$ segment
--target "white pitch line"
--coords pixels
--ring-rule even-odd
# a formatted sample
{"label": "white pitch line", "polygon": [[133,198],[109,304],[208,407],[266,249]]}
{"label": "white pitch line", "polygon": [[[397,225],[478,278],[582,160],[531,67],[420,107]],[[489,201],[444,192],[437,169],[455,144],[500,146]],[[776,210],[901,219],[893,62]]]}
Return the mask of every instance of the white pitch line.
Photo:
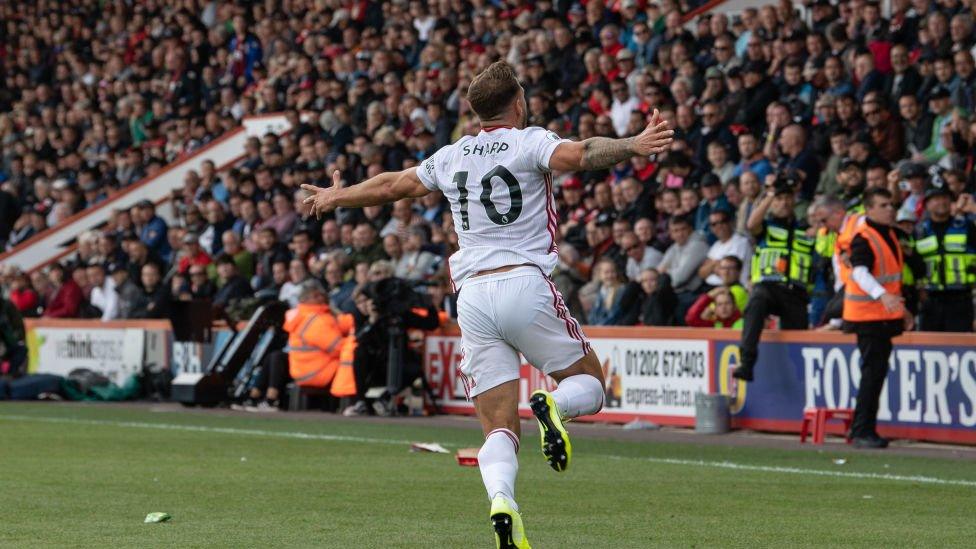
{"label": "white pitch line", "polygon": [[976,481],[957,479],[946,479],[935,477],[916,475],[900,475],[881,473],[837,471],[817,469],[808,469],[795,467],[773,466],[744,464],[726,461],[711,461],[669,458],[631,456],[601,455],[610,459],[644,461],[654,463],[746,471],[843,478],[849,478],[869,480],[880,480],[928,484],[976,487]]}
{"label": "white pitch line", "polygon": [[47,417],[43,416],[9,415],[0,415],[0,420],[17,420],[59,424],[69,424],[152,429],[191,432],[216,433],[234,435],[273,437],[294,439],[351,442],[374,444],[389,444],[393,445],[412,444],[413,441],[340,435],[335,435],[288,431],[278,431],[255,429],[248,429],[146,422],[136,422]]}
{"label": "white pitch line", "polygon": [[[250,436],[271,437],[294,439],[348,442],[371,444],[401,445],[410,444],[414,441],[391,439],[310,433],[304,432],[233,428],[194,425],[67,418],[59,418],[43,416],[13,415],[0,415],[0,420],[11,420],[30,421],[57,424],[68,424],[135,428]],[[755,465],[723,461],[712,461],[641,456],[627,456],[600,454],[592,454],[593,457],[601,457],[617,460],[630,460],[661,464],[756,472],[762,472],[799,475],[915,483],[924,484],[976,487],[976,481],[916,475],[899,475],[883,473],[853,472],[778,466]]]}

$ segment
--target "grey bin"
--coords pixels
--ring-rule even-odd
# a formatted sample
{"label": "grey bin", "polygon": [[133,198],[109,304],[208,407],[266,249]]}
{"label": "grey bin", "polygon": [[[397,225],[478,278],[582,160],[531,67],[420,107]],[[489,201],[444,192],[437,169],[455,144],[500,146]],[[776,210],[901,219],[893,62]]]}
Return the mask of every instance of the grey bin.
{"label": "grey bin", "polygon": [[723,434],[729,432],[730,428],[729,398],[722,394],[711,394],[697,393],[695,400],[696,415],[695,432],[705,434]]}

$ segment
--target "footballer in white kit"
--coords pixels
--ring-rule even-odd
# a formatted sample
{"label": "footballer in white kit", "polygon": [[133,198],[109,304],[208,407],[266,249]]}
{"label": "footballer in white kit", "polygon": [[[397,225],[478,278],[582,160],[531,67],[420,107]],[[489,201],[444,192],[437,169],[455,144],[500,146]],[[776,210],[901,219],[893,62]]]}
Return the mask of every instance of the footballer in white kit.
{"label": "footballer in white kit", "polygon": [[605,169],[634,156],[656,154],[668,150],[673,133],[655,111],[641,135],[619,139],[596,137],[576,143],[538,127],[525,128],[527,111],[524,92],[511,65],[499,60],[478,74],[469,85],[467,100],[481,123],[481,132],[444,147],[418,166],[400,172],[384,173],[347,188],[336,170],[331,187],[301,186],[312,194],[304,200],[318,217],[338,207],[362,207],[419,197],[440,189],[449,200],[460,249],[450,259],[451,276],[458,294],[458,320],[461,330],[463,355],[460,370],[467,395],[473,400],[486,437],[477,459],[491,505],[489,517],[498,548],[529,548],[515,496],[520,430],[518,414],[519,354],[559,383],[555,391],[535,391],[529,403],[539,423],[543,455],[553,469],[561,472],[567,469],[573,454],[565,419],[596,413],[602,408],[605,386],[601,367],[578,322],[571,316],[549,276],[559,260],[555,238],[558,227],[550,173]]}

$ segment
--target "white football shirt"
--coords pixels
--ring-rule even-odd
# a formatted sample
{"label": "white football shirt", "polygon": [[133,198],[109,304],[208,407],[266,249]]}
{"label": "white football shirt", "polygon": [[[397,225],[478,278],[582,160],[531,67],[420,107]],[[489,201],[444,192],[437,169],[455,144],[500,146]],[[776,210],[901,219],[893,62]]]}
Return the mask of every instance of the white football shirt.
{"label": "white football shirt", "polygon": [[472,274],[509,265],[535,264],[548,276],[559,262],[555,239],[557,222],[549,160],[556,147],[567,140],[560,139],[556,134],[539,127],[520,129],[503,126],[485,128],[474,136],[467,136],[440,149],[418,167],[418,177],[429,190],[440,190],[449,200],[460,249],[449,260],[452,278],[457,289]]}

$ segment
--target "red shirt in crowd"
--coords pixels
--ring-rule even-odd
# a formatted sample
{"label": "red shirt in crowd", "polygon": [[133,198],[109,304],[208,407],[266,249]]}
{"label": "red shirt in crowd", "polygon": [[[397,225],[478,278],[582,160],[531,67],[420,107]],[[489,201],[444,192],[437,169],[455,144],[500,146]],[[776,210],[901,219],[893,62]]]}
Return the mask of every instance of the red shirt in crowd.
{"label": "red shirt in crowd", "polygon": [[36,309],[39,303],[39,298],[37,293],[31,288],[25,288],[18,290],[11,290],[9,298],[10,300],[21,313],[35,309]]}
{"label": "red shirt in crowd", "polygon": [[74,318],[78,316],[79,311],[83,298],[83,292],[80,286],[72,280],[69,279],[57,290],[51,298],[42,316],[52,318]]}
{"label": "red shirt in crowd", "polygon": [[179,260],[178,268],[179,274],[186,274],[191,265],[196,265],[207,266],[213,261],[208,254],[201,249],[194,257],[184,256]]}

